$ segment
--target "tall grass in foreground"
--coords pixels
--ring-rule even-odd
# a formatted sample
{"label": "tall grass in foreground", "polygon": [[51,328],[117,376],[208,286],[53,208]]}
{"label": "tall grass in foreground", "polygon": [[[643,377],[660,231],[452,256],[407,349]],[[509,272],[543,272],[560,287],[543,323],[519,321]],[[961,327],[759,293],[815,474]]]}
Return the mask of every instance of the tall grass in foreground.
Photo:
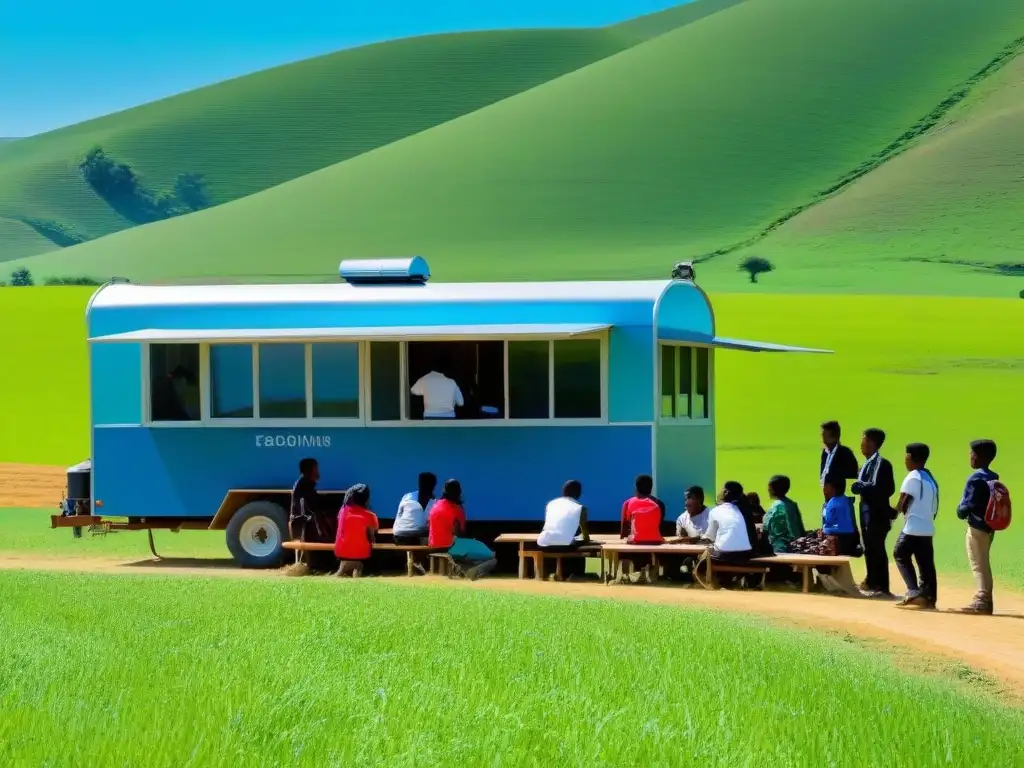
{"label": "tall grass in foreground", "polygon": [[248,583],[205,580],[0,573],[0,637],[0,765],[254,766],[259,765],[719,765],[838,766],[1015,765],[1024,761],[1024,716],[930,680],[909,678],[857,648],[839,647],[810,634],[765,629],[753,621],[710,613],[594,601],[577,601],[321,580]]}

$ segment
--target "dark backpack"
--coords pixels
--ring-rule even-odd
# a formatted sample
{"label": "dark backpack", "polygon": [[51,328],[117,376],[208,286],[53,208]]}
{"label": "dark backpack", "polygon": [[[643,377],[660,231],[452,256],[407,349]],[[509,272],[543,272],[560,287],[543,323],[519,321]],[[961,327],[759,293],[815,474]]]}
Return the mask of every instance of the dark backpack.
{"label": "dark backpack", "polygon": [[1012,513],[1010,496],[1007,487],[996,479],[988,482],[990,494],[984,517],[985,523],[994,531],[1001,531],[1007,529],[1010,525]]}

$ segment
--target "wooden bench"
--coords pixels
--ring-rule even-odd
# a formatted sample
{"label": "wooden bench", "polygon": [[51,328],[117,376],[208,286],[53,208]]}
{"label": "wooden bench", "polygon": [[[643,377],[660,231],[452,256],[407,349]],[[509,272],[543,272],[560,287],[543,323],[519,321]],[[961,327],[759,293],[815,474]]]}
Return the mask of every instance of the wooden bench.
{"label": "wooden bench", "polygon": [[[624,542],[617,537],[618,541],[603,544],[601,552],[602,556],[602,578],[607,582],[614,581],[618,573],[620,559],[623,554],[630,555],[634,554],[649,555],[655,581],[659,574],[658,555],[668,555],[696,557],[702,554],[707,550],[707,546],[703,544],[667,543],[658,545],[630,544]],[[608,566],[606,569],[603,562],[608,559]],[[607,573],[608,579],[604,578]]]}
{"label": "wooden bench", "polygon": [[[413,576],[415,572],[415,554],[420,553],[429,553],[438,552],[437,548],[433,548],[425,545],[399,545],[391,543],[374,543],[372,547],[373,551],[401,551],[406,553],[406,571],[408,576]],[[281,543],[283,548],[295,551],[334,551],[334,543],[320,542],[304,542],[292,540]]]}
{"label": "wooden bench", "polygon": [[713,589],[720,586],[715,575],[719,573],[728,573],[744,575],[758,575],[762,576],[758,589],[764,590],[765,580],[769,569],[767,565],[754,564],[756,559],[751,559],[750,564],[738,564],[714,563],[709,556],[703,561],[705,566],[705,575],[703,579],[695,568],[694,575],[695,580],[707,589]]}
{"label": "wooden bench", "polygon": [[[581,552],[546,552],[537,548],[538,533],[500,534],[495,540],[496,544],[518,543],[519,568],[518,577],[526,580],[531,564],[535,579],[541,580],[545,579],[545,559],[554,559],[556,563],[555,576],[557,580],[563,580],[563,559],[585,558],[590,557],[601,558],[600,552],[593,550]],[[591,543],[595,545],[613,541],[620,541],[619,536],[612,534],[597,534],[590,537]],[[602,580],[604,575],[604,561],[602,557]]]}
{"label": "wooden bench", "polygon": [[833,576],[845,591],[851,594],[856,593],[856,588],[852,573],[851,563],[852,558],[848,556],[828,556],[788,553],[781,553],[773,556],[754,558],[750,561],[768,566],[773,565],[787,565],[802,572],[802,592],[808,593],[813,580],[813,571],[819,567],[826,567],[835,569]]}

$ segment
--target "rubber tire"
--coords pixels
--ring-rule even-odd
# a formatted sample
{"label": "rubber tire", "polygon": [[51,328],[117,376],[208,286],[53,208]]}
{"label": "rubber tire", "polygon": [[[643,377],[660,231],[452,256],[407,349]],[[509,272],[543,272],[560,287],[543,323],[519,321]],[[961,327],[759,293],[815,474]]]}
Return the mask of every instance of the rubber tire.
{"label": "rubber tire", "polygon": [[255,516],[264,516],[273,521],[279,530],[279,541],[284,542],[290,539],[287,513],[279,504],[269,501],[253,501],[244,505],[233,515],[226,528],[226,545],[238,564],[244,568],[263,569],[280,567],[285,551],[280,547],[265,557],[254,556],[245,551],[240,540],[240,530],[245,521]]}

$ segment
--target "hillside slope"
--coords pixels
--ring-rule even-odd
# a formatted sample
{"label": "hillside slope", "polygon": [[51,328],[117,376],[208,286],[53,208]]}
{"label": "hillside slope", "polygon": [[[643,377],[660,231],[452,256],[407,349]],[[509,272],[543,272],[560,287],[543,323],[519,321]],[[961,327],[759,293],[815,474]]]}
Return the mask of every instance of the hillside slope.
{"label": "hillside slope", "polygon": [[[955,0],[749,0],[743,3],[459,119],[245,199],[176,220],[143,227],[32,260],[35,269],[50,273],[126,274],[141,279],[196,278],[329,278],[340,256],[424,253],[444,279],[662,275],[672,260],[700,255],[752,236],[785,211],[802,204],[901,135],[1024,29],[1016,0],[994,0],[978,6]],[[723,269],[712,262],[705,268],[712,277]],[[731,262],[728,279],[742,280]]]}
{"label": "hillside slope", "polygon": [[[204,173],[213,205],[250,194],[395,141],[493,103],[618,52],[637,43],[735,4],[739,0],[698,0],[688,5],[606,28],[493,31],[425,36],[365,46],[267,70],[19,141],[16,145],[0,145],[0,218],[44,223],[43,231],[62,230],[83,239],[91,239],[141,223],[118,214],[83,182],[76,163],[97,144],[119,161],[131,165],[151,191],[169,191],[179,173]],[[0,239],[0,261],[28,255],[17,240]],[[59,237],[52,247],[65,244]]]}
{"label": "hillside slope", "polygon": [[1024,57],[1021,53],[978,87],[934,129],[910,148],[841,192],[793,218],[754,249],[771,257],[790,278],[798,279],[799,273],[870,256],[889,272],[923,264],[972,264],[977,272],[1024,275],[1024,89]]}

